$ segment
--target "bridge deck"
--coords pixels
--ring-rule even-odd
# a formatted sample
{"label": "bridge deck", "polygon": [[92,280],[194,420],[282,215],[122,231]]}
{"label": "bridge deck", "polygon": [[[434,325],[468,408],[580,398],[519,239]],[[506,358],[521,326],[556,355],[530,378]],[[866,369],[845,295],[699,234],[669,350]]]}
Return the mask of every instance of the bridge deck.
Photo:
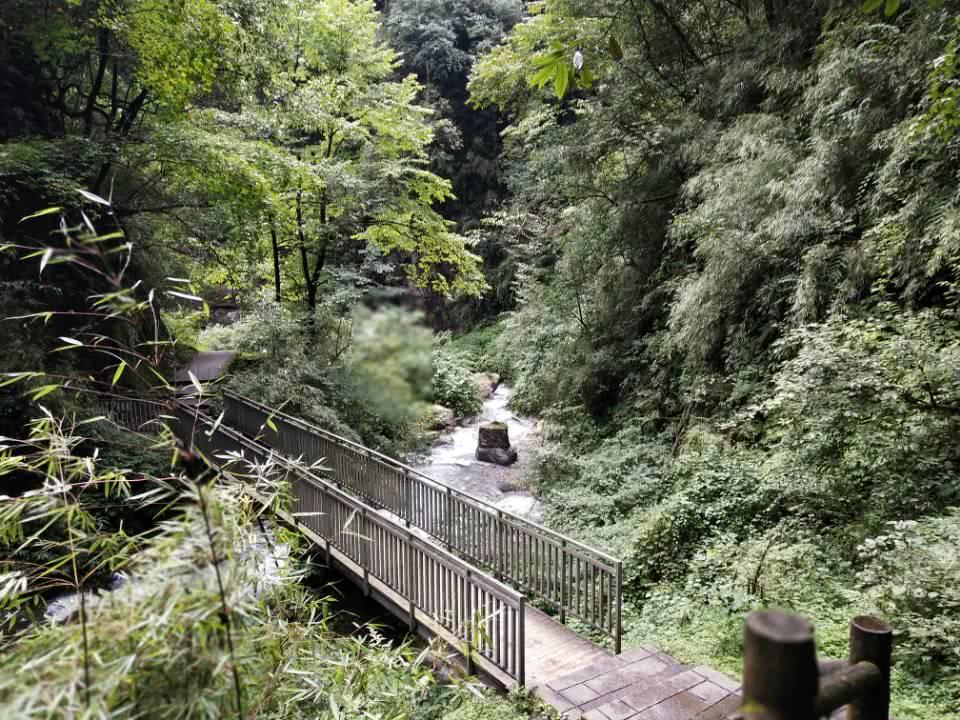
{"label": "bridge deck", "polygon": [[[738,683],[707,667],[688,668],[653,647],[635,648],[618,656],[594,644],[539,610],[529,607],[526,611],[526,654],[527,684],[531,691],[561,712],[566,720],[723,720],[742,703]],[[400,618],[405,618],[404,599],[376,579],[367,577],[373,596]],[[363,581],[363,569],[337,550],[332,548],[332,558],[359,586]],[[427,615],[417,612],[418,629],[427,637],[444,635],[443,630]],[[491,666],[484,665],[484,669],[499,685],[510,686],[510,679]]]}
{"label": "bridge deck", "polygon": [[617,656],[595,645],[543,613],[531,608],[527,612],[527,661],[528,683],[533,692],[560,711],[569,720],[720,720],[736,710],[742,701],[737,682],[705,666],[690,669],[653,647],[636,648]]}

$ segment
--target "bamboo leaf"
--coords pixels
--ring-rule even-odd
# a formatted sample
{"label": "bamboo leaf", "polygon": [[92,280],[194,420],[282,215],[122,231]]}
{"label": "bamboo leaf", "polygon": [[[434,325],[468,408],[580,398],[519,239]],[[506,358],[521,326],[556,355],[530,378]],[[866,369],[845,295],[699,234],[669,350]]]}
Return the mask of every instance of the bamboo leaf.
{"label": "bamboo leaf", "polygon": [[57,213],[58,213],[63,209],[60,207],[51,207],[21,218],[20,223],[25,222],[29,220]]}
{"label": "bamboo leaf", "polygon": [[126,366],[126,361],[121,361],[118,365],[114,374],[112,378],[111,385],[115,386],[119,380]]}
{"label": "bamboo leaf", "polygon": [[46,248],[43,252],[41,260],[39,274],[42,275],[43,271],[49,262],[53,255],[53,248]]}
{"label": "bamboo leaf", "polygon": [[90,243],[98,243],[113,239],[125,238],[125,234],[121,231],[116,231],[102,235],[98,235],[85,239],[85,242]]}
{"label": "bamboo leaf", "polygon": [[201,384],[196,376],[193,372],[188,370],[188,374],[190,381],[196,390],[198,395],[202,395],[203,389]]}
{"label": "bamboo leaf", "polygon": [[196,302],[202,302],[202,298],[198,296],[171,290],[167,290],[166,294],[176,297]]}
{"label": "bamboo leaf", "polygon": [[0,387],[8,386],[25,379],[37,377],[41,376],[41,373],[35,372],[22,372],[18,373],[5,373],[2,375],[8,379],[0,381]]}
{"label": "bamboo leaf", "polygon": [[86,199],[92,202],[106,206],[110,207],[110,202],[100,196],[85,190],[81,189],[77,189],[77,192],[81,195]]}
{"label": "bamboo leaf", "polygon": [[37,401],[55,391],[61,387],[57,384],[50,384],[48,385],[44,385],[34,390],[30,396],[32,401]]}

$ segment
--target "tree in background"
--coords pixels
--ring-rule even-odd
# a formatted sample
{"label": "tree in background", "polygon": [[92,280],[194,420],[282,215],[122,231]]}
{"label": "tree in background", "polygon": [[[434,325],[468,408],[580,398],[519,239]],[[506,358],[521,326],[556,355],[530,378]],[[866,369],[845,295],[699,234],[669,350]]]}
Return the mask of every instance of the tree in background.
{"label": "tree in background", "polygon": [[502,193],[499,160],[499,118],[496,112],[472,109],[467,103],[467,80],[476,58],[494,47],[521,18],[522,3],[517,0],[481,0],[477,2],[457,2],[453,0],[392,0],[386,11],[385,32],[401,55],[404,70],[415,73],[424,87],[424,100],[438,110],[440,122],[438,138],[434,150],[434,166],[441,175],[451,178],[457,199],[446,205],[446,214],[466,227],[476,221],[484,211],[492,208]]}
{"label": "tree in background", "polygon": [[[530,5],[531,16],[474,66],[470,84],[473,101],[511,114],[504,138],[511,202],[495,221],[506,252],[518,262],[518,308],[503,321],[498,350],[515,382],[517,408],[546,415],[549,443],[538,474],[552,523],[623,554],[636,613],[626,624],[689,659],[739,666],[739,615],[753,607],[779,605],[816,617],[821,642],[828,646],[845,632],[838,618],[873,607],[887,614],[902,633],[904,663],[897,668],[897,715],[938,719],[960,699],[957,642],[956,562],[938,553],[956,531],[960,486],[957,294],[960,283],[957,182],[960,152],[956,130],[956,2],[869,3],[634,0],[546,0]],[[928,577],[921,589],[905,579]]]}
{"label": "tree in background", "polygon": [[[473,238],[475,251],[483,258],[484,275],[492,279],[510,270],[501,245],[490,233],[480,231],[482,216],[496,210],[505,197],[504,171],[502,166],[501,117],[497,109],[472,107],[468,102],[467,81],[476,59],[499,43],[521,19],[523,3],[518,0],[481,0],[477,2],[458,2],[454,0],[394,0],[385,7],[385,30],[387,36],[400,53],[403,71],[415,73],[423,87],[422,102],[436,109],[434,141],[430,148],[432,167],[438,174],[451,179],[454,196],[443,203],[442,212]],[[467,297],[451,304],[428,296],[426,303],[436,327],[461,327],[472,318],[495,313],[510,307],[510,298],[501,293],[488,293],[481,297]]]}
{"label": "tree in background", "polygon": [[244,102],[239,115],[251,140],[262,136],[274,148],[286,154],[283,184],[276,188],[275,209],[271,215],[272,229],[287,237],[279,243],[292,249],[294,286],[312,311],[317,307],[317,293],[329,267],[347,263],[369,268],[375,255],[403,258],[411,284],[445,295],[451,293],[476,294],[483,286],[465,242],[433,207],[451,197],[450,184],[428,169],[425,150],[433,138],[428,121],[429,111],[415,104],[419,88],[413,76],[395,80],[396,54],[377,40],[378,18],[371,4],[341,0],[329,0],[319,3],[293,2],[267,5],[261,24],[249,27],[247,43],[260,78]]}
{"label": "tree in background", "polygon": [[26,3],[4,0],[5,63],[16,76],[32,78],[29,86],[3,85],[18,122],[5,122],[6,141],[0,160],[0,175],[5,179],[3,218],[8,225],[37,207],[62,203],[78,186],[110,198],[116,216],[144,250],[140,260],[164,267],[189,267],[197,280],[253,288],[282,276],[295,296],[312,309],[327,262],[361,269],[367,246],[389,262],[379,277],[391,277],[391,267],[402,266],[410,283],[442,293],[477,293],[482,286],[472,254],[432,207],[450,197],[450,184],[427,170],[425,150],[432,138],[425,111],[414,104],[418,87],[413,79],[394,80],[395,55],[376,39],[377,17],[370,3],[347,0],[271,3],[195,0],[173,3],[146,0]]}

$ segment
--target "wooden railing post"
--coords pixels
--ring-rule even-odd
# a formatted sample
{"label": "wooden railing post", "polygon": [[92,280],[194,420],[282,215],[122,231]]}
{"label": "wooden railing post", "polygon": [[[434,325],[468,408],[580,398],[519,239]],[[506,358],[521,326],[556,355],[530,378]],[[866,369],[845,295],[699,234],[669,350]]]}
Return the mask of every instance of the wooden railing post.
{"label": "wooden railing post", "polygon": [[518,636],[517,640],[518,666],[517,671],[518,683],[520,687],[525,687],[525,599],[522,595],[519,600],[518,609]]}
{"label": "wooden railing post", "polygon": [[446,548],[449,552],[452,546],[453,532],[452,494],[451,487],[446,485],[446,508],[445,513],[446,517],[445,528],[445,540]]}
{"label": "wooden railing post", "polygon": [[622,600],[623,568],[622,561],[618,560],[616,563],[616,614],[615,640],[615,654],[621,654],[622,648]]}
{"label": "wooden railing post", "polygon": [[465,586],[467,597],[466,607],[467,611],[466,638],[466,648],[467,674],[474,674],[473,651],[474,620],[473,591],[471,581],[472,574],[468,567],[465,577]]}
{"label": "wooden railing post", "polygon": [[560,611],[559,615],[561,624],[566,624],[566,595],[567,573],[566,540],[562,540],[560,550],[561,571],[560,592]]}
{"label": "wooden railing post", "polygon": [[504,557],[504,540],[503,513],[498,508],[496,518],[496,542],[497,544],[495,569],[496,567],[496,578],[499,580],[504,577],[503,569]]}
{"label": "wooden railing post", "polygon": [[408,602],[408,626],[411,633],[415,632],[416,628],[415,604],[414,601],[416,594],[414,590],[415,574],[413,564],[413,538],[412,533],[408,532],[406,538],[405,566],[404,570],[406,579],[406,595]]}
{"label": "wooden railing post", "polygon": [[365,598],[370,596],[369,568],[370,562],[370,546],[366,509],[362,507],[360,516],[362,520],[360,531],[358,533],[360,543],[363,572],[363,591]]}
{"label": "wooden railing post", "polygon": [[815,705],[819,681],[813,630],[808,621],[796,615],[770,610],[750,613],[744,625],[744,657],[743,686],[744,706],[757,708],[758,716],[769,720],[813,720],[815,716]]}
{"label": "wooden railing post", "polygon": [[858,616],[853,618],[850,625],[849,662],[852,667],[862,662],[872,663],[880,671],[881,682],[875,689],[864,692],[849,705],[847,720],[888,720],[890,700],[890,675],[893,632],[889,625],[876,618],[868,616]]}
{"label": "wooden railing post", "polygon": [[413,517],[412,498],[412,485],[408,469],[403,470],[404,493],[405,501],[404,500],[405,510],[405,526],[409,529]]}

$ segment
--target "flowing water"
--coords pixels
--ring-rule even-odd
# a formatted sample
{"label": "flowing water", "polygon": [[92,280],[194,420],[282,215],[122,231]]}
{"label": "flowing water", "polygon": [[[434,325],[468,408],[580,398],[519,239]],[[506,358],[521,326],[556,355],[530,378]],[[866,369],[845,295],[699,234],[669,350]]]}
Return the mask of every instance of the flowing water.
{"label": "flowing water", "polygon": [[[501,384],[489,399],[484,402],[481,414],[446,433],[434,444],[428,455],[413,458],[415,469],[436,480],[479,498],[499,508],[535,521],[542,520],[543,508],[539,500],[520,486],[524,474],[531,464],[540,442],[535,419],[518,416],[508,409],[512,390]],[[479,425],[495,421],[507,424],[511,445],[518,451],[519,461],[508,468],[480,461],[475,458]]]}

